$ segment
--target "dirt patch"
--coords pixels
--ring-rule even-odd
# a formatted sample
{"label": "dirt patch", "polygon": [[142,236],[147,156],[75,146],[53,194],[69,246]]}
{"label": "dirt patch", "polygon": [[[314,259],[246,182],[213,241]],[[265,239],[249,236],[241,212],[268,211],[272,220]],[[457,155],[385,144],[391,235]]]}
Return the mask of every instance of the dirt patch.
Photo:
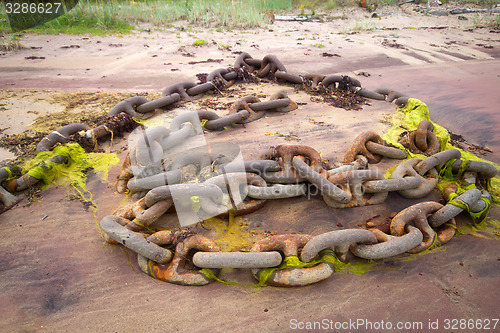
{"label": "dirt patch", "polygon": [[[10,125],[1,132],[5,135],[0,137],[0,149],[14,155],[7,155],[2,160],[17,158],[18,162],[27,158],[34,157],[36,146],[43,138],[51,132],[71,123],[82,123],[94,128],[108,120],[107,114],[112,107],[127,98],[134,96],[141,96],[151,99],[160,97],[159,93],[140,92],[136,93],[74,92],[39,91],[33,90],[7,90],[0,92],[0,96],[4,97],[6,102],[2,104],[7,115],[6,120]],[[30,110],[19,116],[15,116],[20,109],[25,109],[29,105]],[[10,165],[13,161],[2,161],[2,165]],[[116,134],[120,135],[121,129],[115,129]],[[15,121],[23,118],[24,121]],[[9,121],[14,118],[14,123]]]}
{"label": "dirt patch", "polygon": [[160,93],[150,93],[146,92],[132,93],[112,93],[98,92],[94,93],[86,92],[78,92],[74,93],[66,92],[47,92],[47,98],[58,104],[63,105],[65,109],[61,112],[38,117],[31,125],[31,129],[42,132],[48,132],[72,123],[83,123],[93,127],[102,118],[106,116],[110,109],[117,104],[127,98],[135,96],[142,96],[152,100],[160,97]]}

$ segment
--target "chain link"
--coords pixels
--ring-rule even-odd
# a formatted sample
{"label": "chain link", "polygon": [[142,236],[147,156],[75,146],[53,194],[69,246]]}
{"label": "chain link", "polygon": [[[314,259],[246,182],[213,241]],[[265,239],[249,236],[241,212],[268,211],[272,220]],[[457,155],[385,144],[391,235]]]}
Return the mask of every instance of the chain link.
{"label": "chain link", "polygon": [[307,165],[299,156],[295,156],[292,160],[292,164],[297,171],[300,177],[307,179],[308,181],[316,186],[324,196],[325,202],[330,203],[330,201],[339,202],[339,205],[346,204],[352,199],[352,195],[348,192],[340,188],[330,181],[328,180],[331,178],[326,178],[326,170],[320,168],[318,171],[314,170],[311,166]]}
{"label": "chain link", "polygon": [[286,68],[285,67],[279,59],[274,55],[266,55],[262,60],[262,64],[261,62],[260,68],[257,74],[258,77],[261,78],[265,77],[269,75],[273,77],[274,77],[274,73],[276,73],[279,69],[279,71],[286,72]]}
{"label": "chain link", "polygon": [[403,93],[395,91],[390,89],[384,88],[378,88],[380,89],[375,89],[375,93],[380,94],[384,96],[386,101],[390,103],[399,99],[405,99],[409,98]]}
{"label": "chain link", "polygon": [[[302,286],[318,282],[327,278],[334,272],[334,268],[332,264],[328,262],[322,262],[319,265],[307,268],[286,268],[272,272],[266,281],[268,285],[280,287],[289,287]],[[313,237],[309,235],[299,234],[287,234],[283,235],[271,236],[255,243],[250,252],[264,252],[276,250],[281,252],[284,257],[283,261],[285,262],[291,258],[297,258],[299,250]],[[252,269],[252,273],[256,279],[260,280],[261,269]]]}
{"label": "chain link", "polygon": [[155,242],[149,239],[144,238],[142,234],[127,229],[124,225],[126,225],[130,222],[122,217],[110,215],[103,218],[100,223],[101,228],[109,238],[121,244],[135,252],[145,257],[158,263],[168,263],[172,258],[172,251],[161,247]]}
{"label": "chain link", "polygon": [[371,230],[376,235],[378,240],[383,242],[372,245],[353,245],[351,248],[352,253],[360,258],[376,260],[383,259],[402,254],[418,246],[423,241],[423,235],[420,230],[413,226],[408,226],[409,232],[400,237],[388,235],[377,229]]}
{"label": "chain link", "polygon": [[385,146],[383,140],[379,135],[373,132],[364,132],[357,136],[347,151],[344,157],[344,162],[349,163],[354,162],[357,158],[358,154],[364,156],[368,159],[368,163],[379,163],[384,155],[390,158],[401,159],[406,159],[406,153],[398,148],[389,147]]}
{"label": "chain link", "polygon": [[193,262],[195,266],[202,268],[244,268],[248,269],[257,268],[262,268],[279,266],[282,261],[282,257],[280,253],[276,251],[271,251],[267,252],[196,252],[193,257]]}
{"label": "chain link", "polygon": [[373,233],[367,230],[357,229],[349,229],[347,230],[340,230],[328,232],[314,237],[307,242],[301,252],[301,259],[305,262],[310,262],[318,255],[320,251],[327,249],[332,249],[341,260],[345,261],[348,252],[351,245],[360,243],[365,244],[370,244],[377,243],[377,239]]}
{"label": "chain link", "polygon": [[55,145],[59,143],[64,144],[70,142],[70,136],[75,134],[81,131],[85,131],[90,129],[90,127],[84,124],[76,123],[72,123],[74,124],[67,125],[51,133],[42,139],[38,144],[36,148],[36,153],[39,153],[43,151],[47,151],[51,150]]}
{"label": "chain link", "polygon": [[[498,174],[498,170],[492,164],[480,161],[470,160],[465,170],[467,171],[476,173],[479,178],[486,179],[493,178]],[[456,160],[452,165],[452,169],[454,173],[458,172],[460,167],[463,162],[462,160]]]}
{"label": "chain link", "polygon": [[206,252],[216,252],[220,251],[220,247],[212,240],[197,234],[187,233],[182,233],[166,230],[155,233],[147,238],[150,242],[163,245],[175,245],[175,250],[174,255],[171,261],[166,265],[150,259],[138,253],[138,264],[142,271],[151,276],[157,279],[176,284],[183,285],[198,286],[205,285],[213,281],[202,272],[192,265],[192,258],[189,253],[193,250],[198,250]]}
{"label": "chain link", "polygon": [[[429,217],[429,223],[432,227],[436,228],[442,225],[447,222],[461,213],[464,209],[458,206],[449,203],[438,210],[433,214]],[[481,196],[481,191],[477,189],[473,188],[468,190],[464,193],[458,196],[456,199],[464,203],[468,206],[470,206],[477,202]]]}
{"label": "chain link", "polygon": [[430,170],[434,168],[439,171],[448,161],[455,159],[460,158],[461,154],[459,150],[455,149],[450,149],[437,153],[423,160],[416,165],[415,166],[415,171],[417,171],[419,175],[424,175]]}
{"label": "chain link", "polygon": [[417,177],[420,181],[420,185],[416,188],[401,190],[397,192],[404,197],[408,198],[415,199],[421,198],[429,194],[436,186],[438,182],[437,174],[438,174],[435,168],[432,168],[426,172],[426,178],[414,169],[422,160],[418,158],[412,158],[405,161],[398,165],[396,169],[391,173],[391,179],[399,179],[407,177]]}
{"label": "chain link", "polygon": [[180,95],[177,93],[173,93],[171,94],[152,101],[146,102],[137,106],[137,112],[144,114],[148,114],[153,112],[157,109],[166,107],[177,102],[181,99]]}
{"label": "chain link", "polygon": [[351,200],[344,202],[337,200],[329,194],[323,193],[323,199],[327,205],[333,208],[347,208],[379,204],[385,201],[388,195],[388,191],[382,191],[381,189],[372,193],[365,192],[364,188],[366,181],[375,180],[381,180],[385,179],[381,174],[373,170],[353,170],[335,174],[328,177],[328,181],[337,188],[341,188]]}
{"label": "chain link", "polygon": [[390,231],[393,236],[402,236],[405,232],[405,227],[410,223],[415,225],[423,234],[423,239],[421,243],[414,248],[407,251],[410,253],[419,253],[429,248],[435,241],[436,234],[429,224],[427,219],[429,215],[437,211],[443,207],[442,204],[435,202],[422,202],[409,207],[398,213],[393,219],[390,225]]}
{"label": "chain link", "polygon": [[440,145],[436,135],[432,132],[435,126],[429,121],[425,120],[420,122],[416,130],[408,133],[399,140],[402,145],[407,148],[413,153],[418,154],[422,154],[428,156],[435,154],[439,151]]}

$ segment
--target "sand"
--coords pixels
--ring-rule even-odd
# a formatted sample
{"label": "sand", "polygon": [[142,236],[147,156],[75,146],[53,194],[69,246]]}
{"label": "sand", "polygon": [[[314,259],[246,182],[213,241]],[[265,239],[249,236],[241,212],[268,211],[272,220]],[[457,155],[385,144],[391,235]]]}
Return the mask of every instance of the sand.
{"label": "sand", "polygon": [[[203,287],[182,287],[154,280],[139,271],[134,253],[105,243],[95,223],[115,209],[124,197],[115,191],[113,182],[121,169],[118,164],[110,170],[109,183],[91,175],[87,183],[97,208],[96,217],[64,188],[51,188],[43,192],[39,201],[28,206],[26,201],[1,215],[0,304],[3,314],[0,324],[4,331],[94,331],[116,332],[213,331],[222,332],[289,331],[296,321],[344,321],[364,319],[374,322],[421,322],[425,331],[430,321],[438,321],[442,332],[446,319],[480,319],[497,317],[500,242],[473,236],[458,236],[437,251],[406,260],[387,260],[363,275],[339,273],[318,284],[293,290],[274,288],[255,289],[251,285],[256,282],[248,270],[235,270],[222,277],[240,282],[236,287],[214,283]],[[1,128],[4,134],[15,134],[29,128],[38,116],[62,112],[108,112],[110,104],[98,101],[72,105],[60,100],[60,96],[74,97],[75,92],[88,92],[92,94],[145,93],[155,96],[166,86],[181,81],[196,81],[196,73],[207,73],[216,68],[232,66],[238,51],[247,51],[257,59],[269,54],[276,54],[291,73],[347,74],[358,78],[367,89],[387,87],[404,92],[427,103],[433,120],[475,144],[486,146],[492,150],[485,158],[500,163],[497,104],[500,67],[498,34],[486,28],[471,29],[472,15],[466,22],[455,16],[438,17],[415,12],[413,4],[400,8],[379,8],[380,19],[361,9],[348,9],[343,20],[341,11],[324,16],[325,22],[276,22],[266,28],[217,32],[194,27],[185,31],[178,30],[185,22],[176,23],[174,27],[144,30],[122,37],[24,35],[21,39],[24,49],[0,55]],[[395,110],[395,105],[373,100],[360,111],[347,111],[311,101],[309,96],[288,86],[291,99],[304,104],[288,115],[270,115],[243,128],[235,127],[220,133],[207,133],[207,141],[238,142],[248,160],[272,144],[304,144],[312,146],[332,161],[341,161],[345,151],[358,133],[369,129],[381,134],[388,126],[386,120]],[[391,193],[385,204],[344,210],[334,210],[326,206],[320,197],[268,201],[262,210],[244,217],[250,227],[280,233],[295,232],[315,234],[343,228],[353,228],[368,219],[381,220],[415,202]],[[256,93],[267,97],[282,86],[270,84],[238,86],[247,90],[228,96],[206,98],[225,104],[241,94]],[[125,153],[119,150],[127,143],[124,137],[109,148],[123,160]],[[201,47],[191,46],[196,39],[207,39],[210,45]],[[385,161],[376,167],[382,171],[398,162]],[[438,192],[418,201],[439,200]],[[499,220],[500,211],[494,206],[490,216]],[[182,106],[198,109],[200,100]],[[468,223],[468,216],[460,215],[459,223]],[[38,60],[25,59],[30,55],[46,57]],[[357,25],[362,32],[349,32]],[[189,64],[210,59],[218,61]]]}

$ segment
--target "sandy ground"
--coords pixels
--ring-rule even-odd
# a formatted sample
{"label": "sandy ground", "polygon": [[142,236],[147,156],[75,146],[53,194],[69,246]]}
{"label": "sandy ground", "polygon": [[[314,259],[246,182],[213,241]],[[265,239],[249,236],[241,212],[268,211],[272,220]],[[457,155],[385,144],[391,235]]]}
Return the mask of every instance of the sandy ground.
{"label": "sandy ground", "polygon": [[[214,283],[204,287],[182,287],[153,280],[139,271],[134,254],[117,246],[106,245],[94,222],[113,211],[124,197],[114,192],[114,186],[92,175],[87,182],[97,208],[96,219],[78,200],[71,200],[66,188],[52,188],[44,191],[40,200],[29,207],[25,202],[1,215],[0,302],[2,331],[100,331],[107,332],[290,331],[292,321],[344,321],[364,319],[374,322],[421,322],[426,332],[430,321],[439,323],[439,332],[445,332],[446,319],[498,319],[498,276],[500,272],[500,242],[471,236],[458,236],[440,250],[406,260],[387,260],[363,275],[337,274],[316,285],[292,290],[274,288],[254,289],[251,273],[243,269],[227,273],[222,277],[240,282],[236,287]],[[232,65],[239,51],[250,52],[256,59],[272,53],[280,58],[289,72],[356,75],[367,89],[386,87],[402,91],[427,103],[433,120],[475,144],[486,146],[492,150],[485,158],[500,163],[499,116],[497,112],[500,65],[498,33],[484,28],[472,29],[473,15],[462,21],[456,16],[421,15],[409,4],[401,9],[380,8],[378,19],[358,8],[346,11],[347,20],[340,12],[328,14],[322,23],[276,22],[264,29],[221,31],[187,27],[182,21],[172,27],[158,29],[147,27],[133,35],[103,37],[24,35],[20,41],[26,48],[0,54],[0,128],[6,134],[18,133],[27,128],[41,115],[58,113],[68,107],[56,97],[62,93],[85,92],[140,92],[157,93],[170,84],[186,80],[195,81],[195,74]],[[349,111],[311,102],[309,96],[286,87],[294,100],[305,104],[289,115],[272,115],[250,124],[245,128],[235,127],[221,133],[208,133],[207,141],[238,142],[247,159],[271,145],[300,143],[310,145],[332,160],[341,160],[346,149],[357,134],[368,129],[382,133],[388,125],[383,120],[395,110],[395,106],[384,102],[371,101],[363,110]],[[250,227],[279,233],[296,232],[316,234],[340,228],[353,228],[367,219],[383,219],[415,202],[391,193],[386,204],[338,211],[327,207],[319,197],[268,201],[263,209],[244,218]],[[247,93],[270,95],[279,86],[268,84],[244,87]],[[208,46],[196,47],[191,44],[200,38],[209,41]],[[397,162],[385,161],[376,167],[382,171]],[[116,179],[120,166],[110,170],[110,180]],[[491,217],[500,219],[499,208],[493,207]],[[439,194],[434,193],[421,201],[439,199]],[[338,331],[366,332],[366,327]],[[115,145],[113,151],[126,144],[125,139]],[[459,223],[467,223],[468,217],[459,215]],[[76,112],[91,106],[82,105],[71,110]],[[197,103],[188,103],[184,108],[198,108]],[[222,103],[235,97],[223,96]],[[45,59],[25,59],[31,55]],[[285,138],[271,133],[289,134]]]}

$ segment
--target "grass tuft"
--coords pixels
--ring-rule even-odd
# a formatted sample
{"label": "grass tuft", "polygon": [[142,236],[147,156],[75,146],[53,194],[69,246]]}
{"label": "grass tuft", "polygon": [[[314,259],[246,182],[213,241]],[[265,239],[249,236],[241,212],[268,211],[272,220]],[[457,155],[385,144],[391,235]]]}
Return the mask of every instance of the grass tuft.
{"label": "grass tuft", "polygon": [[207,41],[205,40],[203,40],[199,39],[201,40],[197,40],[191,44],[194,46],[202,46],[207,45]]}
{"label": "grass tuft", "polygon": [[373,22],[369,21],[360,21],[356,20],[353,28],[352,29],[353,32],[372,31],[376,29],[376,25]]}
{"label": "grass tuft", "polygon": [[5,35],[0,35],[0,51],[14,51],[23,48],[23,47],[20,42],[20,35],[12,34],[7,34]]}
{"label": "grass tuft", "polygon": [[493,15],[490,14],[486,15],[475,15],[472,20],[472,24],[473,28],[481,28],[496,29],[500,29],[500,15]]}

